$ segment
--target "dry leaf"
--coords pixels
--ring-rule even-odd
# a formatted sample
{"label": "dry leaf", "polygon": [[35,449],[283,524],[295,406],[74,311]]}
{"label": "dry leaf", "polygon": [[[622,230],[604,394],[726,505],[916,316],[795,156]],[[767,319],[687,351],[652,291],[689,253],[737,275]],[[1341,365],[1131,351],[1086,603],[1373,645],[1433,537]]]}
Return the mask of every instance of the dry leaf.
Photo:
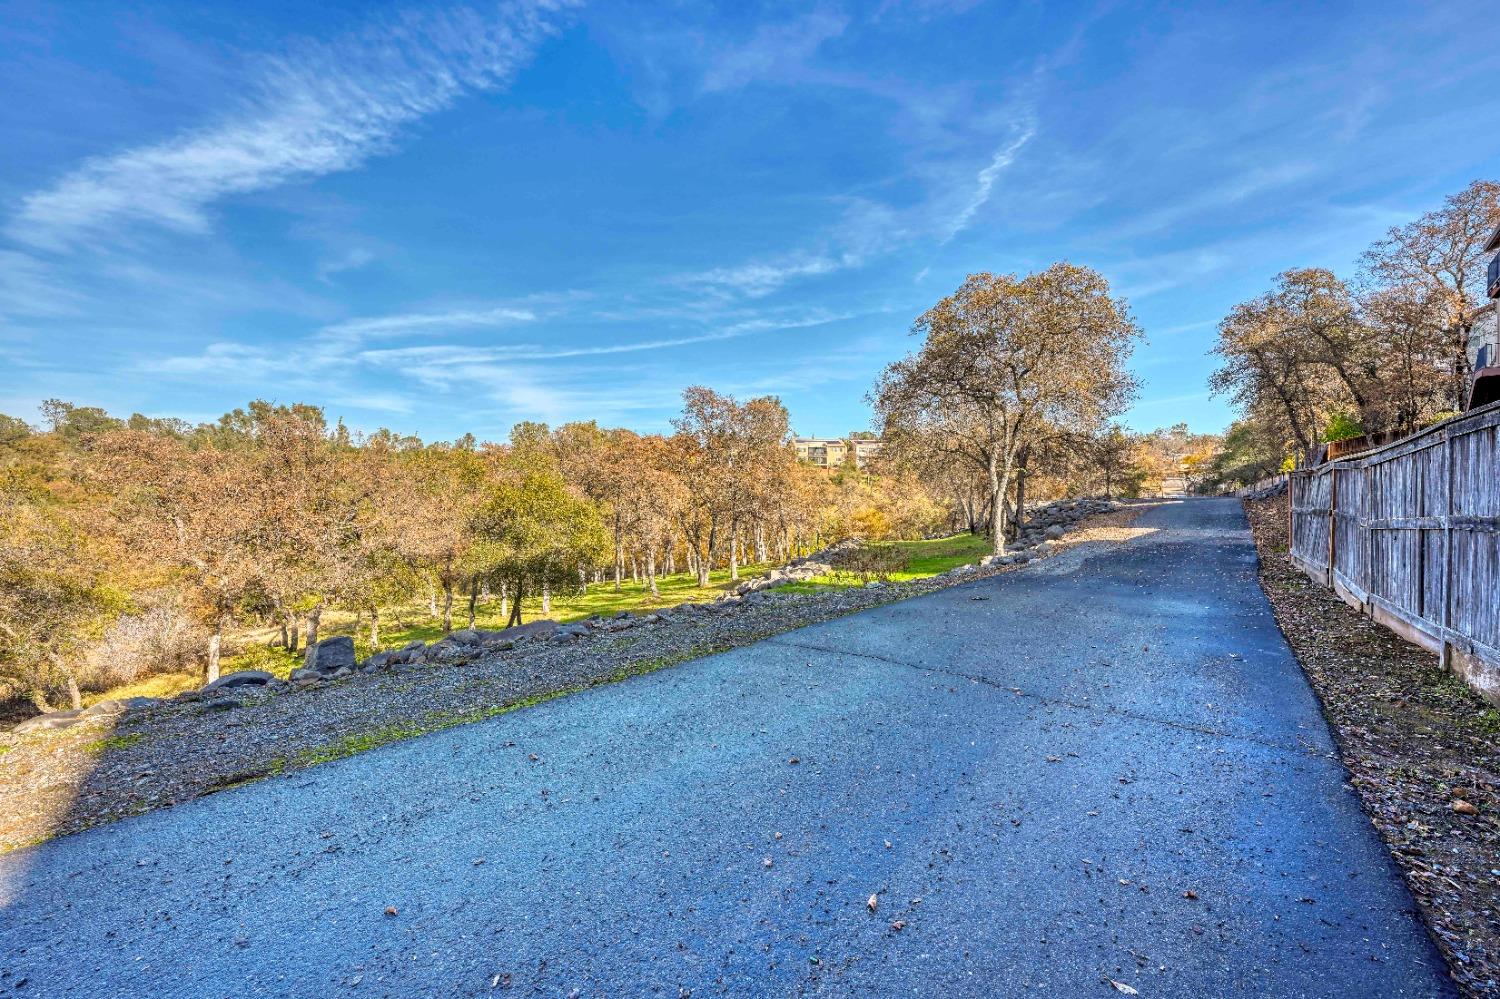
{"label": "dry leaf", "polygon": [[867,908],[869,912],[874,913],[878,907],[878,894],[873,894],[872,892],[867,901]]}
{"label": "dry leaf", "polygon": [[384,910],[384,915],[388,917],[395,917],[398,913],[397,907],[392,906],[387,906]]}
{"label": "dry leaf", "polygon": [[895,932],[899,932],[905,928],[905,921],[897,919],[890,924],[890,928]]}
{"label": "dry leaf", "polygon": [[1197,893],[1190,889],[1183,892],[1183,897],[1186,899],[1193,900],[1198,898]]}
{"label": "dry leaf", "polygon": [[1455,799],[1452,803],[1452,810],[1456,813],[1466,815],[1477,815],[1479,810],[1474,804],[1462,799]]}
{"label": "dry leaf", "polygon": [[1111,979],[1108,981],[1118,992],[1129,995],[1139,995],[1138,990],[1127,984]]}

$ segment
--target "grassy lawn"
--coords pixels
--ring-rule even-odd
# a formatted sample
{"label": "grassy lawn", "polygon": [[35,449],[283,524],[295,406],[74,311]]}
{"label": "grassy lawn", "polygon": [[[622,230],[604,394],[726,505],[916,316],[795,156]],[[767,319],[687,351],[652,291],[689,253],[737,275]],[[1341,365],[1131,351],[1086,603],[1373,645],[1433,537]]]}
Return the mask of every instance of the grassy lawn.
{"label": "grassy lawn", "polygon": [[[727,568],[711,572],[708,588],[698,588],[695,575],[684,573],[658,578],[659,598],[652,597],[642,584],[624,580],[618,593],[610,581],[590,585],[588,593],[554,596],[549,617],[564,623],[596,614],[610,616],[622,610],[637,612],[714,599],[731,585]],[[926,578],[978,559],[990,551],[989,540],[964,533],[944,538],[905,542],[881,542],[869,546],[879,577],[892,581]],[[241,651],[223,658],[221,673],[260,668],[284,678],[301,665],[303,656],[269,645],[276,633],[269,629],[255,629],[234,636],[229,644]],[[443,636],[440,620],[431,616],[424,604],[383,611],[380,648],[398,647],[415,639],[431,642]],[[131,685],[84,695],[85,705],[109,698],[167,697],[202,686],[197,673],[168,673],[151,676]],[[379,650],[370,646],[368,624],[345,612],[329,611],[323,617],[321,636],[352,635],[360,658]],[[781,587],[790,592],[810,592],[829,587],[857,587],[871,577],[847,571]],[[498,630],[506,623],[497,597],[478,603],[475,627]],[[523,621],[542,618],[540,598],[528,598],[523,604]],[[454,628],[467,627],[467,601],[455,599]],[[750,566],[741,568],[742,580],[766,573],[770,566]]]}
{"label": "grassy lawn", "polygon": [[965,532],[947,537],[917,541],[881,542],[867,546],[872,556],[871,569],[864,573],[857,571],[839,571],[801,583],[788,584],[784,589],[796,592],[811,592],[828,587],[855,587],[863,585],[868,579],[881,578],[890,581],[902,581],[932,577],[963,564],[975,562],[992,551],[989,539]]}
{"label": "grassy lawn", "polygon": [[[702,602],[715,599],[732,584],[727,569],[711,571],[709,587],[699,588],[694,574],[682,573],[658,578],[659,598],[652,596],[644,584],[625,579],[617,593],[612,580],[590,585],[587,593],[553,596],[550,613],[543,615],[539,596],[523,601],[523,622],[547,617],[564,623],[596,615],[611,616],[621,611],[644,612],[690,602]],[[245,669],[263,669],[283,677],[302,664],[302,657],[269,645],[275,633],[269,628],[236,635],[241,653],[224,658],[222,673]],[[413,605],[383,612],[379,648],[396,648],[413,640],[434,641],[444,636],[440,619],[431,616],[426,605]],[[320,636],[353,635],[358,656],[362,658],[378,650],[370,646],[368,621],[357,624],[353,614],[330,611],[324,615]],[[497,630],[506,626],[497,597],[477,603],[475,624],[476,628]],[[467,598],[455,598],[453,617],[455,630],[468,627]],[[764,574],[768,566],[747,566],[740,569],[741,580]],[[198,685],[183,674],[184,690]]]}

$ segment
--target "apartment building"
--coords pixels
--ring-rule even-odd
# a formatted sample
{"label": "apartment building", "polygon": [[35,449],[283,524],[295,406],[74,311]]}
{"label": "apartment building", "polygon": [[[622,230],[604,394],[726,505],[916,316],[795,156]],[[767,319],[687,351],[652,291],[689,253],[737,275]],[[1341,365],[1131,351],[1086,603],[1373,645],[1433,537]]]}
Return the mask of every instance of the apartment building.
{"label": "apartment building", "polygon": [[882,441],[856,438],[850,439],[794,438],[794,446],[799,459],[820,467],[839,468],[852,456],[857,467],[864,468],[868,462],[880,449]]}

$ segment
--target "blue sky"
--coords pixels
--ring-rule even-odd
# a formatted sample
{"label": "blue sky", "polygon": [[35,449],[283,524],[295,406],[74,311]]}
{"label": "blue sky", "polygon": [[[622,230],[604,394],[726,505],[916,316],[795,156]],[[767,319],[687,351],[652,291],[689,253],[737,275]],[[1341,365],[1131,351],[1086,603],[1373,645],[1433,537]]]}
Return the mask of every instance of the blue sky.
{"label": "blue sky", "polygon": [[1127,422],[1141,430],[1184,420],[1200,431],[1222,428],[1231,415],[1205,388],[1216,320],[1288,266],[1327,265],[1347,274],[1368,242],[1478,177],[1500,178],[1500,56],[1488,4],[1179,4],[904,2],[805,6],[675,3],[410,5],[288,2],[0,4],[0,367],[0,411],[33,419],[44,397],[199,421],[255,398],[319,403],[355,428],[500,438],[517,419],[594,419],[647,431],[666,429],[685,385],[782,396],[800,433],[829,436],[868,425],[864,395],[881,366],[912,348],[910,321],[974,270],[1027,271],[1064,258],[1100,269],[1130,302],[1149,339],[1132,362],[1144,389]]}

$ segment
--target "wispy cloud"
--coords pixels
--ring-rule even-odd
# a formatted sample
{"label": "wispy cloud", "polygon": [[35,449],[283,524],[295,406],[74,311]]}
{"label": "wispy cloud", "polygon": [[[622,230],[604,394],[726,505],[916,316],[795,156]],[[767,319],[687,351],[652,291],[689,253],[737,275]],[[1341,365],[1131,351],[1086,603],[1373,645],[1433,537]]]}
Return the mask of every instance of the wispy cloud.
{"label": "wispy cloud", "polygon": [[968,200],[948,224],[942,242],[946,243],[968,226],[978,211],[989,201],[996,183],[1001,175],[1015,160],[1021,149],[1035,134],[1035,121],[1028,116],[1015,128],[1015,136],[995,150],[988,164],[979,171],[975,178],[975,186]]}
{"label": "wispy cloud", "polygon": [[388,336],[435,330],[498,327],[534,321],[537,317],[534,310],[509,306],[500,306],[487,309],[467,309],[430,313],[412,313],[352,319],[325,327],[324,334],[346,337]]}
{"label": "wispy cloud", "polygon": [[841,35],[850,23],[845,15],[820,9],[790,22],[760,25],[748,41],[715,52],[711,57],[701,84],[704,93],[733,89],[761,80],[785,82],[797,75],[797,71],[827,42]]}
{"label": "wispy cloud", "polygon": [[720,268],[685,276],[682,282],[730,291],[752,297],[762,297],[796,279],[824,275],[858,264],[858,258],[850,253],[837,256],[799,253],[770,260]]}
{"label": "wispy cloud", "polygon": [[14,238],[35,246],[56,250],[108,235],[125,226],[142,224],[195,234],[209,229],[208,207],[223,198],[349,169],[391,146],[402,127],[451,105],[464,94],[496,88],[510,78],[548,34],[567,0],[517,0],[490,14],[467,8],[409,16],[375,25],[357,36],[330,44],[306,44],[284,57],[267,60],[246,86],[248,96],[216,121],[163,141],[91,159],[47,188],[25,197],[7,229]]}

